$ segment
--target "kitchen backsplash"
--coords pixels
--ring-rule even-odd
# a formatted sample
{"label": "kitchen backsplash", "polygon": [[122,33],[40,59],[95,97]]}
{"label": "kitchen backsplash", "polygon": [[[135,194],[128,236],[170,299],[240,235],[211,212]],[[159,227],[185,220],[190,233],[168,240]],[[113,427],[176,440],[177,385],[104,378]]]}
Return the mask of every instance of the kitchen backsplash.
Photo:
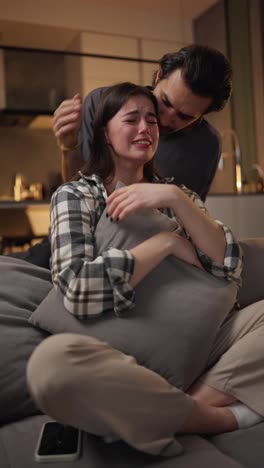
{"label": "kitchen backsplash", "polygon": [[0,127],[0,197],[7,196],[13,196],[13,187],[15,179],[17,173],[23,174],[26,184],[42,183],[44,188],[44,195],[49,196],[53,188],[60,183],[60,156],[52,130],[48,129],[35,129],[15,127]]}

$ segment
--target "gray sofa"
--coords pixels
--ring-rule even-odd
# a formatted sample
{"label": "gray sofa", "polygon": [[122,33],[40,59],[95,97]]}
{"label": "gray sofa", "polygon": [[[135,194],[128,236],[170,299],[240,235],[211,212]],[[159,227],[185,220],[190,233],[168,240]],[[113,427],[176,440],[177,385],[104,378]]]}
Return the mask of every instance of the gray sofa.
{"label": "gray sofa", "polygon": [[[116,442],[108,445],[100,438],[87,434],[83,434],[81,458],[74,462],[65,462],[60,465],[70,468],[79,468],[83,467],[96,468],[110,467],[115,468],[202,468],[206,467],[223,468],[264,468],[264,422],[247,429],[209,437],[202,437],[194,435],[186,435],[177,437],[184,449],[184,454],[173,458],[156,457],[143,454],[131,448],[123,442]],[[7,406],[13,404],[15,409],[20,408],[16,418],[16,411],[11,412],[7,422],[0,416],[0,468],[35,468],[40,465],[34,461],[34,452],[42,423],[50,419],[46,416],[38,413],[25,398],[14,401],[11,386],[9,390],[10,399],[6,396],[0,407],[0,413],[4,413]],[[242,308],[254,302],[263,301],[264,308],[264,289],[263,285],[264,271],[264,238],[240,241],[244,254],[244,262],[243,285],[239,293],[239,300]],[[18,290],[23,286],[14,278],[4,278],[1,273],[4,292],[0,297],[0,308],[10,300],[7,284],[12,281],[13,288]],[[23,320],[26,328],[27,316],[24,310],[29,307],[31,312],[33,312],[38,300],[33,294],[37,289],[37,283],[31,286],[32,294],[30,301],[30,306],[20,305],[20,313],[23,308],[23,313],[19,317],[20,327]],[[0,372],[2,392],[5,386],[8,367]],[[19,379],[25,384],[24,375],[24,365],[21,360]],[[22,349],[23,334],[17,334],[17,347]],[[8,329],[2,328],[2,340],[6,339]],[[48,275],[43,268],[42,281],[48,281]],[[42,293],[44,298],[48,291],[44,286]],[[57,467],[61,464],[50,463],[51,468]],[[6,320],[8,310],[2,315]],[[34,343],[31,339],[30,345],[34,347]],[[11,315],[15,311],[12,305]],[[21,270],[24,262],[21,261]],[[5,352],[0,349],[1,355]],[[4,259],[3,264],[7,266]]]}

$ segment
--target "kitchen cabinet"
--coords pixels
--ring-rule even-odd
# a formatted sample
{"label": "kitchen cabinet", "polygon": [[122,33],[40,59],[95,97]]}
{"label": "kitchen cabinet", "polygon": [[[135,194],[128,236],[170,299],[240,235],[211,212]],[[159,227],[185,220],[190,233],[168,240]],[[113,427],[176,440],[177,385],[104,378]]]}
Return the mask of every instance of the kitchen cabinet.
{"label": "kitchen cabinet", "polygon": [[1,87],[0,94],[0,110],[9,113],[21,112],[29,116],[37,114],[53,114],[54,111],[65,97],[65,58],[63,54],[57,54],[52,52],[24,50],[8,47],[0,49],[0,83]]}

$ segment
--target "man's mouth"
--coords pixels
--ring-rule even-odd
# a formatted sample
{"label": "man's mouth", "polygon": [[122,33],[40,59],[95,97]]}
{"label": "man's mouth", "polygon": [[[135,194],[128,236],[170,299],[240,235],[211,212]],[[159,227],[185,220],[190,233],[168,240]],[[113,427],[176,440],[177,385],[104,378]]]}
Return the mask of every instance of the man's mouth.
{"label": "man's mouth", "polygon": [[177,131],[177,129],[175,128],[169,127],[159,126],[159,131],[161,135],[164,134],[172,133],[173,132]]}

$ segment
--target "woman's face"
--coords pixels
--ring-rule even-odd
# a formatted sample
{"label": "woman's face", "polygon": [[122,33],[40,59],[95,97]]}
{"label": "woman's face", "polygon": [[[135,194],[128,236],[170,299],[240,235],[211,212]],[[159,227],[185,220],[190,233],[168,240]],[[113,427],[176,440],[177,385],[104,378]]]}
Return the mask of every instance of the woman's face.
{"label": "woman's face", "polygon": [[117,162],[121,158],[139,164],[144,164],[152,159],[157,148],[159,133],[156,114],[152,102],[145,96],[136,96],[130,98],[107,124],[105,134],[107,143],[112,147],[112,156]]}

